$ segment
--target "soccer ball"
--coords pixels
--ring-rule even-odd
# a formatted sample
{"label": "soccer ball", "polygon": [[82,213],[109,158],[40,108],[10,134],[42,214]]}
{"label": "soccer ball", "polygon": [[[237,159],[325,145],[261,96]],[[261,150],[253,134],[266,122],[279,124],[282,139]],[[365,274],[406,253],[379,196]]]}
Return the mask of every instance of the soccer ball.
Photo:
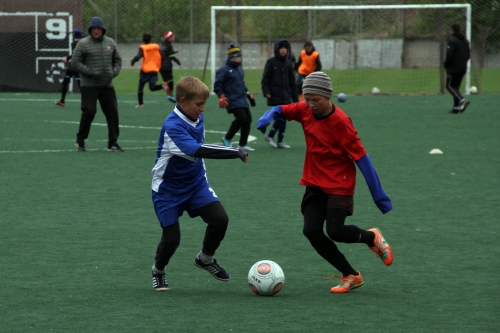
{"label": "soccer ball", "polygon": [[477,87],[475,86],[471,86],[470,89],[470,93],[473,94],[477,94],[478,92]]}
{"label": "soccer ball", "polygon": [[373,95],[377,95],[381,92],[380,91],[377,87],[373,87],[371,92]]}
{"label": "soccer ball", "polygon": [[340,102],[344,102],[346,101],[347,97],[344,93],[339,93],[337,96],[338,101]]}
{"label": "soccer ball", "polygon": [[248,282],[251,290],[256,294],[260,296],[273,296],[279,292],[282,288],[285,281],[285,277],[283,271],[280,266],[276,263],[270,260],[261,260],[254,264],[251,268],[248,274]]}

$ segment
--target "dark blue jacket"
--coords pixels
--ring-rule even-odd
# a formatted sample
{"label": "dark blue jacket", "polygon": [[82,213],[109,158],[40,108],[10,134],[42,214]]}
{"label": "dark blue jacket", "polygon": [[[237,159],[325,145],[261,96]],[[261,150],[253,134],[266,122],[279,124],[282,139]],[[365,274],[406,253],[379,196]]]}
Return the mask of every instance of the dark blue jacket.
{"label": "dark blue jacket", "polygon": [[248,108],[249,106],[247,99],[247,88],[244,81],[244,75],[243,70],[241,67],[241,63],[237,63],[233,62],[228,59],[225,65],[223,66],[217,71],[216,78],[214,85],[214,91],[217,95],[224,94],[229,100],[229,104],[226,110],[231,113],[231,109],[244,107]]}

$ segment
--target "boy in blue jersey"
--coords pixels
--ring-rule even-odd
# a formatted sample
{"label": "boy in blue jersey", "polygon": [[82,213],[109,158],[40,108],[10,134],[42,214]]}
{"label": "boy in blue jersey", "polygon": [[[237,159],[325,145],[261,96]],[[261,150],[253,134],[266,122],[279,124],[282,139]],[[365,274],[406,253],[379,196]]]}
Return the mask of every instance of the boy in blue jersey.
{"label": "boy in blue jersey", "polygon": [[152,172],[152,197],[155,211],[162,228],[162,236],[157,248],[155,259],[155,263],[152,268],[153,289],[157,291],[166,291],[171,290],[165,278],[165,269],[180,243],[179,217],[186,211],[191,218],[200,216],[207,225],[202,248],[194,260],[195,266],[205,270],[220,281],[229,281],[231,275],[215,260],[214,255],[225,235],[229,219],[225,210],[216,194],[208,182],[203,158],[226,159],[240,158],[246,164],[249,154],[241,148],[234,148],[208,144],[204,144],[205,133],[203,118],[204,107],[209,96],[209,88],[197,78],[188,76],[180,80],[176,86],[176,99],[178,103],[166,119],[161,130],[158,145],[156,162]]}

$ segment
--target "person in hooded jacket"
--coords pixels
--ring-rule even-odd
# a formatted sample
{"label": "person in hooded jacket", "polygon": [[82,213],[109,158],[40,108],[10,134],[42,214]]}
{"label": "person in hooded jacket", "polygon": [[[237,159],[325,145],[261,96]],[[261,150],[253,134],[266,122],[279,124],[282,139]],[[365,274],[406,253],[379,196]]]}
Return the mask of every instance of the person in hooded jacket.
{"label": "person in hooded jacket", "polygon": [[[289,41],[280,39],[274,42],[274,56],[268,59],[265,66],[261,82],[263,94],[267,99],[267,105],[270,106],[284,105],[299,101],[294,72],[294,65],[291,60],[291,47]],[[291,147],[283,142],[286,128],[286,120],[282,118],[278,118],[274,122],[271,129],[265,137],[265,140],[274,148],[289,148]],[[278,132],[278,139],[277,144],[274,140],[274,135]]]}
{"label": "person in hooded jacket", "polygon": [[447,89],[453,97],[454,105],[453,109],[448,112],[454,114],[463,113],[469,104],[470,102],[464,99],[460,92],[460,86],[463,78],[467,71],[467,63],[470,58],[470,46],[469,42],[461,32],[461,28],[460,25],[455,23],[451,27],[450,32],[453,36],[448,41],[444,66],[447,73],[446,86]]}
{"label": "person in hooded jacket", "polygon": [[88,137],[97,109],[97,101],[99,101],[102,110],[106,118],[108,130],[108,143],[107,150],[113,152],[123,152],[117,141],[119,134],[119,124],[118,107],[116,94],[112,80],[119,74],[122,64],[122,58],[118,50],[117,45],[113,39],[105,36],[106,31],[106,27],[103,20],[99,17],[91,18],[88,30],[89,36],[84,38],[79,41],[74,51],[72,58],[72,68],[80,73],[81,81],[81,116],[79,128],[75,145],[79,151],[86,151],[85,141]]}

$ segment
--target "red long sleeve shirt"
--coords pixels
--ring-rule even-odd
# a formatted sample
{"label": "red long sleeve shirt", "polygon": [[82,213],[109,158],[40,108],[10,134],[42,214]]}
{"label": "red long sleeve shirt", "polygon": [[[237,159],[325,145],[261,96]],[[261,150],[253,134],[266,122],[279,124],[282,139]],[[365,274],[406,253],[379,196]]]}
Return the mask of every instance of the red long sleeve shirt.
{"label": "red long sleeve shirt", "polygon": [[294,120],[302,124],[306,142],[306,154],[301,178],[299,184],[310,187],[319,187],[324,193],[343,195],[354,195],[356,179],[356,169],[355,162],[367,154],[359,138],[350,118],[338,107],[334,105],[334,112],[325,118],[317,119],[304,101],[295,104],[281,105],[282,113],[289,121]]}

